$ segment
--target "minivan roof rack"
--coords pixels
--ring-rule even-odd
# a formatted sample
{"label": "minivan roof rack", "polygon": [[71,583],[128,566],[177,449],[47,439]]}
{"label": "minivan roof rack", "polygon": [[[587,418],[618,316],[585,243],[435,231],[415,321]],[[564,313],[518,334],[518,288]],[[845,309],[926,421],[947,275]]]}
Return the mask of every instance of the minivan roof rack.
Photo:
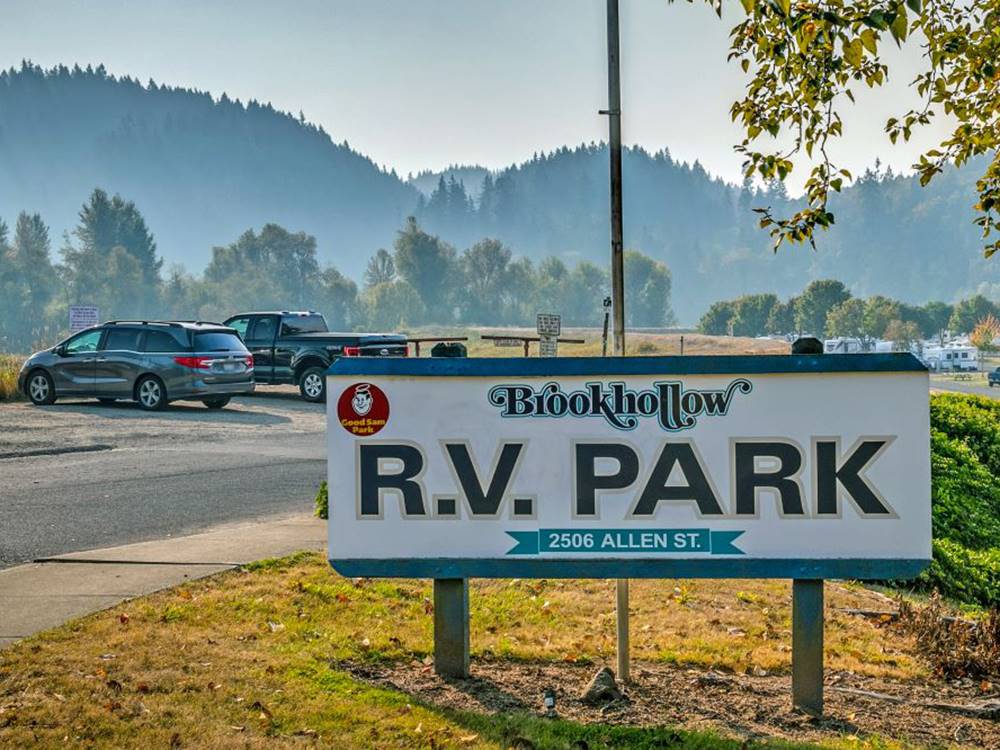
{"label": "minivan roof rack", "polygon": [[127,324],[146,325],[158,325],[178,327],[182,327],[179,322],[163,321],[158,321],[154,320],[150,321],[144,320],[112,320],[104,323],[101,325]]}

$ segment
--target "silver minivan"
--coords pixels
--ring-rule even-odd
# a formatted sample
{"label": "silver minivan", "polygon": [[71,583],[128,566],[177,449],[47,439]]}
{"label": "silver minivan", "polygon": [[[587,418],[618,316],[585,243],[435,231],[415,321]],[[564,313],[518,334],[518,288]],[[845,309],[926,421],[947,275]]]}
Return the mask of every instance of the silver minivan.
{"label": "silver minivan", "polygon": [[81,331],[51,348],[34,354],[26,360],[19,374],[19,387],[35,405],[47,405],[64,396],[93,396],[103,403],[133,399],[145,410],[162,410],[169,402],[179,400],[201,400],[208,408],[223,408],[233,395],[253,393],[253,358],[235,331],[216,323],[159,321],[113,321]]}

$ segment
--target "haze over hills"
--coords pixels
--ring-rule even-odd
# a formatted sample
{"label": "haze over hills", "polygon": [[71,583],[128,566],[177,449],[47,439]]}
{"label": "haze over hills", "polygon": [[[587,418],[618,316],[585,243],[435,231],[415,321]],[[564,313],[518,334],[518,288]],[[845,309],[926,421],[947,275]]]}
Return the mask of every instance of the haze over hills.
{"label": "haze over hills", "polygon": [[[599,143],[560,149],[493,173],[474,165],[402,179],[305,120],[253,101],[244,103],[200,92],[111,77],[105,71],[63,67],[47,72],[28,64],[0,74],[0,215],[10,221],[21,209],[40,212],[56,238],[76,224],[79,208],[95,186],[133,201],[144,215],[163,258],[199,272],[211,258],[211,247],[231,243],[244,231],[271,222],[316,236],[320,258],[358,280],[375,249],[389,246],[408,214],[415,214],[423,226],[462,249],[484,236],[500,238],[515,254],[538,260],[549,255],[607,263],[607,149]],[[951,300],[978,291],[1000,299],[1000,262],[983,260],[971,209],[979,164],[948,172],[922,190],[914,179],[869,171],[834,201],[837,227],[819,237],[819,251],[790,246],[773,255],[767,235],[756,228],[755,206],[792,207],[780,186],[760,193],[714,179],[699,166],[675,162],[668,153],[628,149],[624,162],[626,245],[667,263],[673,273],[673,307],[681,323],[692,323],[715,300],[750,292],[796,293],[812,278],[837,277],[859,295],[884,294],[908,301]]]}

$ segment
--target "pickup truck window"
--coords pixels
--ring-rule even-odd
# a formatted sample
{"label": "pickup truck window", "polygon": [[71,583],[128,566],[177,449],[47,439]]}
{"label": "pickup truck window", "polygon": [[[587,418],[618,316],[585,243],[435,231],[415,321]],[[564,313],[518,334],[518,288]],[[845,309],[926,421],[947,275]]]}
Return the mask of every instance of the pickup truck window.
{"label": "pickup truck window", "polygon": [[276,318],[273,316],[263,316],[256,320],[250,332],[249,339],[255,342],[269,342],[274,339],[276,331]]}
{"label": "pickup truck window", "polygon": [[327,332],[327,326],[324,318],[320,315],[302,315],[282,318],[282,322],[280,336],[293,336],[298,334]]}
{"label": "pickup truck window", "polygon": [[241,318],[237,318],[229,321],[228,326],[234,329],[242,339],[246,340],[247,329],[249,325],[250,319],[249,317],[243,317]]}

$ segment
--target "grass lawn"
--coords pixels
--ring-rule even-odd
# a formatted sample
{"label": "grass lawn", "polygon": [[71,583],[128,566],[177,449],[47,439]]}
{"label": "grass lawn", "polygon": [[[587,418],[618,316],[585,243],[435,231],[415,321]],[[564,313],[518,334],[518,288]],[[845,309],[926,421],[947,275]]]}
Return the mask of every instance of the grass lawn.
{"label": "grass lawn", "polygon": [[[432,645],[431,588],[427,581],[344,579],[332,572],[321,554],[304,554],[205,579],[128,603],[21,642],[0,653],[0,747],[75,746],[126,747],[388,747],[411,748],[601,747],[742,748],[750,746],[718,729],[688,731],[662,727],[552,721],[529,712],[493,713],[450,708],[354,677],[346,665],[409,665],[427,672]],[[637,665],[712,667],[720,673],[787,674],[790,658],[789,583],[774,581],[635,581],[632,590],[633,655]],[[473,659],[511,664],[613,663],[613,581],[477,580],[471,586]],[[841,608],[886,609],[886,600],[864,588],[830,583],[828,587],[827,668],[907,682],[928,678],[908,638],[843,612]],[[897,748],[909,744],[834,731],[821,745],[840,748]],[[784,740],[758,739],[752,747],[813,747]]]}

